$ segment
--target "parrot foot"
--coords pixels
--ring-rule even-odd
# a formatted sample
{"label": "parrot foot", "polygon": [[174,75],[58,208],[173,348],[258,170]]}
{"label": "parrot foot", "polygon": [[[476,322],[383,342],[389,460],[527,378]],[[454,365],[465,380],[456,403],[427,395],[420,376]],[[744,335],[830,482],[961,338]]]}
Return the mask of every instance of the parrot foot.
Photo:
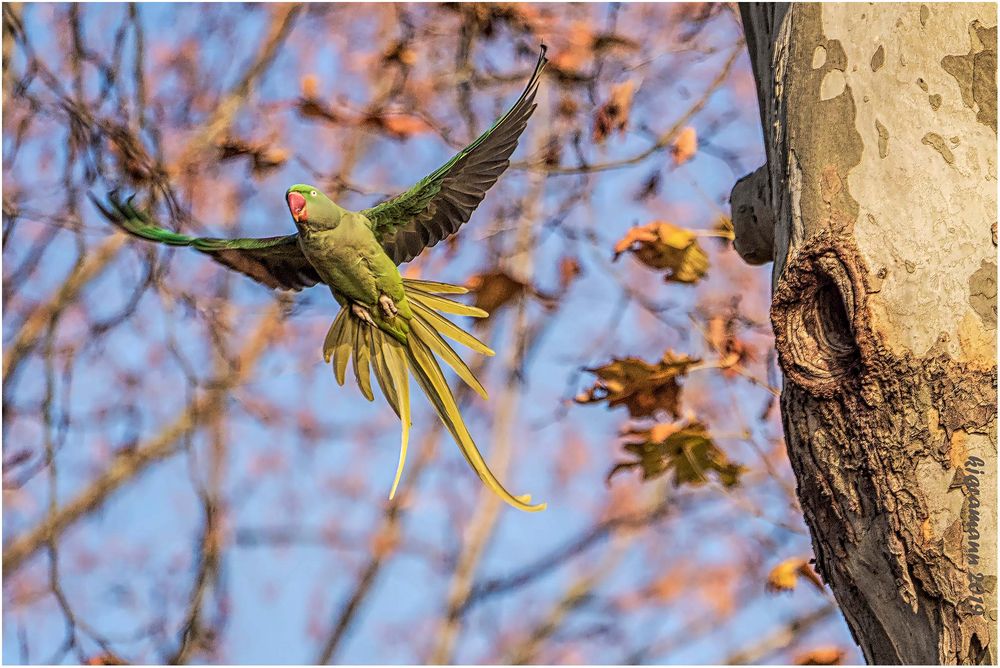
{"label": "parrot foot", "polygon": [[379,303],[387,319],[391,319],[399,312],[392,298],[387,295],[382,294],[379,299]]}
{"label": "parrot foot", "polygon": [[352,302],[351,307],[352,313],[361,320],[374,328],[376,325],[368,309],[364,306],[356,302]]}

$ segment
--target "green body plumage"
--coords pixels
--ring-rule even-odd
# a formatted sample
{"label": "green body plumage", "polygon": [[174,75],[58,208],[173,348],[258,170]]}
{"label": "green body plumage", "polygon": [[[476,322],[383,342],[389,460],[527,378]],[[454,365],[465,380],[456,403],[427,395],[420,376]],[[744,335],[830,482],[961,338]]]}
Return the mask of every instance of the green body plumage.
{"label": "green body plumage", "polygon": [[444,165],[403,194],[365,211],[347,212],[312,185],[293,185],[285,194],[298,234],[258,239],[198,238],[175,233],[153,224],[147,215],[110,197],[110,208],[94,201],[107,218],[131,234],[168,245],[192,247],[270,287],[297,290],[324,282],[342,307],[323,344],[324,359],[332,364],[337,381],[343,386],[349,361],[363,395],[372,401],[371,372],[403,426],[400,459],[390,496],[396,492],[406,455],[410,423],[409,376],[413,376],[481,480],[508,503],[522,510],[541,511],[545,504],[531,505],[529,496],[512,496],[490,471],[468,431],[436,358],[443,360],[470,387],[486,399],[486,391],[444,336],[485,355],[494,352],[438,312],[484,318],[486,312],[440,295],[465,294],[465,288],[438,282],[403,279],[397,267],[456,231],[470,215],[505,168],[534,108],[533,100],[545,61],[544,46],[532,77],[516,104],[487,131]]}

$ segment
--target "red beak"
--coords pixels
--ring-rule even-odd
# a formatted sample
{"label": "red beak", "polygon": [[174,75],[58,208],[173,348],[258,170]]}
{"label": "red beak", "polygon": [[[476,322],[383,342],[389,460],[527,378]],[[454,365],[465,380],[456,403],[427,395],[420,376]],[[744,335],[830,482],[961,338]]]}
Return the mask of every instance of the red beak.
{"label": "red beak", "polygon": [[306,201],[304,197],[297,192],[290,192],[287,196],[287,202],[293,219],[297,222],[307,219],[307,215],[305,210],[306,206]]}

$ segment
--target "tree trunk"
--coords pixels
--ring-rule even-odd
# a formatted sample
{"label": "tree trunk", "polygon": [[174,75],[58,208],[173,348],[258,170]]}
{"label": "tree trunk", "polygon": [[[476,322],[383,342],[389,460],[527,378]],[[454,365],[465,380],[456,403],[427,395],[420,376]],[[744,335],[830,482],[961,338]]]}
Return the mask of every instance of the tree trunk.
{"label": "tree trunk", "polygon": [[867,660],[874,663],[996,663],[996,233],[997,227],[996,6],[988,4],[894,4],[740,5],[757,84],[768,163],[733,187],[732,202],[737,249],[749,263],[774,261],[772,319],[784,384],[781,403],[787,445],[820,573],[830,585]]}

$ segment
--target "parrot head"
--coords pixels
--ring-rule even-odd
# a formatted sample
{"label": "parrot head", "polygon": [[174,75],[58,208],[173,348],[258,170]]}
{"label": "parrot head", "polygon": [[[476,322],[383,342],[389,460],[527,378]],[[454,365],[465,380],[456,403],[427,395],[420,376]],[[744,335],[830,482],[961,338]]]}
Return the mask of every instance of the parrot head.
{"label": "parrot head", "polygon": [[340,221],[343,210],[333,202],[323,193],[314,186],[306,184],[295,184],[286,193],[286,201],[294,221],[300,229],[314,231],[335,228]]}

